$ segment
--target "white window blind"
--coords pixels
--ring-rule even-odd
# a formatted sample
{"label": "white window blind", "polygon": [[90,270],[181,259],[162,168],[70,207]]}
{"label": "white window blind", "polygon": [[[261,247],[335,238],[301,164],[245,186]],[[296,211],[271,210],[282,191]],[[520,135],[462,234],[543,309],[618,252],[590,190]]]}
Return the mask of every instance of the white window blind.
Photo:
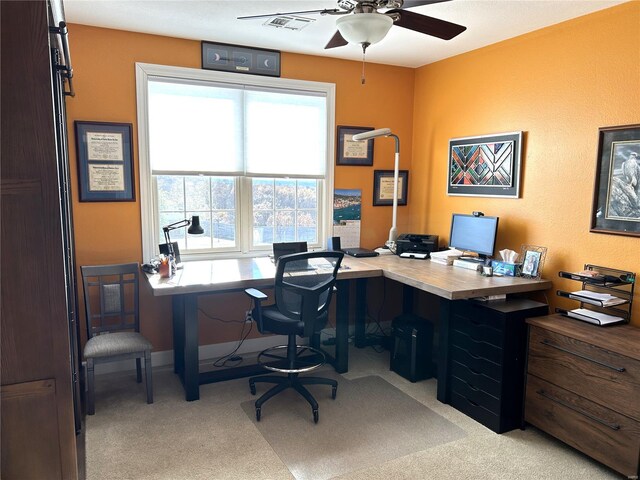
{"label": "white window blind", "polygon": [[317,95],[269,91],[245,91],[246,109],[246,174],[256,176],[284,176],[315,178],[323,178],[326,170],[326,97]]}

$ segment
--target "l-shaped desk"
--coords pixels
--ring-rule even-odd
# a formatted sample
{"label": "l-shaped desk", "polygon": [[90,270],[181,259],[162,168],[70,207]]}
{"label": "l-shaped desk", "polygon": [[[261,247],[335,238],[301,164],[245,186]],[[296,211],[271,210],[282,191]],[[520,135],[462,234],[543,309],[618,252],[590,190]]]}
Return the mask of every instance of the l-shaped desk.
{"label": "l-shaped desk", "polygon": [[[349,291],[351,282],[356,282],[355,345],[360,346],[364,338],[366,302],[366,283],[368,278],[385,277],[404,285],[404,311],[411,310],[413,288],[438,296],[440,303],[439,332],[447,332],[450,319],[450,301],[493,295],[521,293],[549,289],[552,285],[550,281],[510,277],[484,277],[474,271],[443,265],[426,260],[401,258],[394,255],[384,255],[378,257],[359,259],[345,256],[338,278],[338,286],[336,312],[336,338],[335,357],[329,359],[338,373],[348,372]],[[199,399],[199,385],[210,383],[220,380],[219,372],[200,372],[198,353],[198,299],[199,295],[220,294],[241,291],[247,288],[268,288],[273,287],[276,267],[268,257],[186,262],[172,278],[162,278],[158,275],[145,275],[154,296],[171,296],[173,305],[174,371],[181,377],[187,401]],[[448,353],[447,342],[441,339],[439,343],[438,360],[438,399],[446,402]]]}

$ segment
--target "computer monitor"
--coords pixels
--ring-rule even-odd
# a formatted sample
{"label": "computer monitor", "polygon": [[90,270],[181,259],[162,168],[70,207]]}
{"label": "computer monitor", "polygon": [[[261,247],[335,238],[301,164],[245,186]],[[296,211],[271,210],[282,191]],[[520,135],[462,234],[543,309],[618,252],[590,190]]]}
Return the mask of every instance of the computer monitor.
{"label": "computer monitor", "polygon": [[488,256],[492,256],[494,252],[498,226],[499,217],[480,216],[460,214],[453,214],[452,219],[449,246],[456,249],[469,252],[477,253],[480,260],[484,260]]}

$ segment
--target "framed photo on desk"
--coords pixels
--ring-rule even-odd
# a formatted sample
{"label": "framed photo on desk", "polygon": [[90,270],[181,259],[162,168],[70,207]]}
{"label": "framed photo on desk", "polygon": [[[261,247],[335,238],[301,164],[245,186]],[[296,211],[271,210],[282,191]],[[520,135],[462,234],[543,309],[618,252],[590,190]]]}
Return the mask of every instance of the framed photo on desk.
{"label": "framed photo on desk", "polygon": [[76,151],[78,166],[79,194],[80,202],[100,202],[131,201],[135,200],[133,164],[132,132],[132,125],[127,123],[118,123],[75,121]]}

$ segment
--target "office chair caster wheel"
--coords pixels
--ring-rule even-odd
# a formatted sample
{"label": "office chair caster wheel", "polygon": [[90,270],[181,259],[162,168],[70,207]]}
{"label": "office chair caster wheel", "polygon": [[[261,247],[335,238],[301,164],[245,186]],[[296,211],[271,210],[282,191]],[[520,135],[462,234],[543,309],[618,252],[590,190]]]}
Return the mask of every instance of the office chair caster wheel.
{"label": "office chair caster wheel", "polygon": [[261,408],[256,408],[256,420],[259,421],[260,421],[261,417]]}
{"label": "office chair caster wheel", "polygon": [[250,387],[250,392],[252,395],[256,395],[256,388],[254,383],[252,382],[251,381],[249,385]]}
{"label": "office chair caster wheel", "polygon": [[332,387],[332,399],[336,400],[335,399],[337,394],[337,386],[333,386],[335,387]]}
{"label": "office chair caster wheel", "polygon": [[317,409],[314,409],[313,411],[314,423],[316,423],[317,425],[319,418],[319,414]]}

